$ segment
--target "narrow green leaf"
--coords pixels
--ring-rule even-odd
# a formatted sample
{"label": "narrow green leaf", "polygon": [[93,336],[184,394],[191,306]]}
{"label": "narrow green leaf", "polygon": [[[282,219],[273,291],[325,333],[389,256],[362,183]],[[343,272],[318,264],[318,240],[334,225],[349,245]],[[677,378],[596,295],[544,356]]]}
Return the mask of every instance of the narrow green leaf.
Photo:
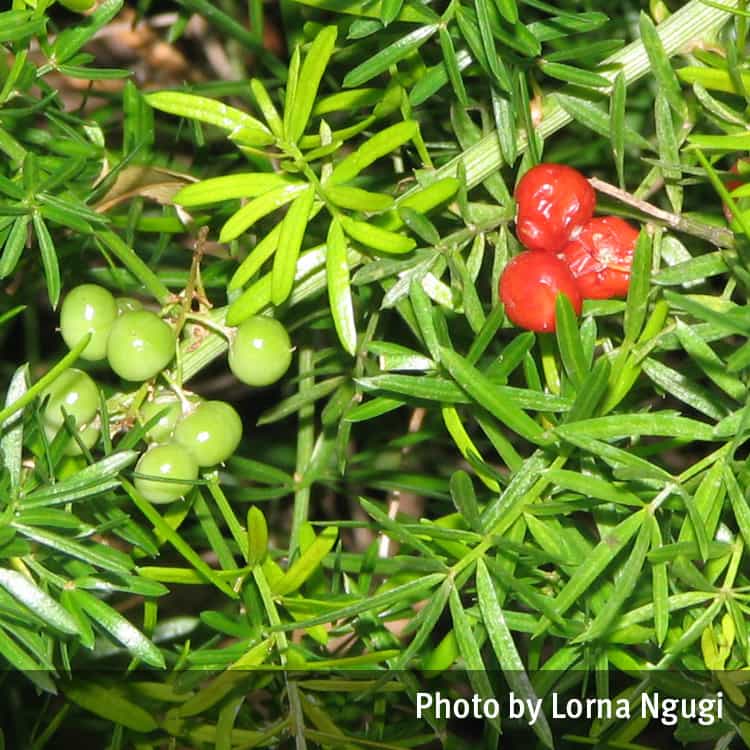
{"label": "narrow green leaf", "polygon": [[301,55],[300,46],[296,45],[293,50],[289,64],[288,75],[286,86],[284,102],[283,125],[284,132],[289,128],[291,114],[294,110],[294,101],[299,83],[299,74],[301,62]]}
{"label": "narrow green leaf", "polygon": [[[666,563],[658,563],[651,560],[652,580],[652,591],[654,618],[654,628],[658,645],[663,644],[668,634],[669,622],[669,594],[668,573]],[[655,520],[652,526],[651,552],[657,552],[662,546],[662,535],[658,524]]]}
{"label": "narrow green leaf", "polygon": [[260,79],[254,78],[250,80],[250,89],[261,112],[269,128],[277,139],[283,138],[283,123],[275,106],[267,90]]}
{"label": "narrow green leaf", "polygon": [[450,33],[445,27],[441,26],[439,33],[440,44],[444,62],[451,85],[460,104],[465,107],[468,106],[469,100],[464,86],[456,53]]}
{"label": "narrow green leaf", "polygon": [[724,470],[724,477],[733,514],[739,530],[746,545],[750,545],[750,506],[746,497],[742,491],[731,467],[727,464]]}
{"label": "narrow green leaf", "polygon": [[504,91],[508,92],[512,90],[510,77],[501,57],[497,52],[493,32],[494,28],[489,5],[492,0],[474,0],[477,24],[484,53],[483,57],[487,63],[490,74],[494,77],[495,81]]}
{"label": "narrow green leaf", "polygon": [[173,201],[177,204],[187,207],[199,205],[206,205],[239,198],[255,198],[272,190],[281,188],[291,185],[303,185],[283,174],[270,172],[259,172],[257,173],[241,173],[206,179],[199,182],[188,185],[175,194]]}
{"label": "narrow green leaf", "polygon": [[657,139],[660,159],[666,166],[661,168],[666,184],[666,191],[674,212],[678,214],[682,212],[682,205],[683,189],[679,182],[682,177],[682,173],[679,152],[679,144],[672,114],[665,96],[659,90],[655,102],[655,115]]}
{"label": "narrow green leaf", "polygon": [[[554,93],[554,98],[569,116],[594,132],[608,139],[610,134],[609,115],[596,104],[585,99],[561,93]],[[651,151],[653,146],[639,133],[625,123],[624,130],[624,138],[626,143],[642,150]]]}
{"label": "narrow green leaf", "polygon": [[249,114],[216,100],[179,91],[161,91],[146,95],[146,101],[154,108],[174,115],[216,126],[228,132],[228,138],[239,145],[260,147],[271,144],[276,140],[265,125]]}
{"label": "narrow green leaf", "polygon": [[133,464],[137,459],[140,453],[133,451],[118,451],[93,464],[87,466],[78,472],[51,485],[43,485],[38,489],[25,495],[23,501],[22,508],[28,509],[67,503],[80,499],[89,499],[98,493],[109,490],[118,485],[117,474],[124,469]]}
{"label": "narrow green leaf", "polygon": [[596,498],[606,502],[627,506],[642,507],[644,503],[637,495],[627,489],[620,487],[601,478],[590,474],[583,474],[572,471],[560,469],[549,469],[546,476],[551,482],[559,487],[578,493],[584,497]]}
{"label": "narrow green leaf", "polygon": [[[0,440],[0,452],[2,453],[3,463],[10,479],[10,488],[15,493],[19,490],[21,482],[23,453],[23,411],[2,423],[2,436]],[[19,399],[26,393],[29,387],[29,364],[23,364],[16,370],[11,380],[5,399],[6,407]]]}
{"label": "narrow green leaf", "polygon": [[566,371],[576,389],[579,389],[589,369],[586,362],[579,332],[576,314],[568,297],[558,293],[556,301],[556,337],[562,360]]}
{"label": "narrow green leaf", "polygon": [[646,559],[646,555],[651,544],[653,529],[656,523],[652,515],[648,514],[642,518],[643,522],[629,558],[620,571],[613,590],[608,597],[604,606],[584,633],[577,637],[574,642],[586,642],[600,638],[606,634],[613,624],[625,602],[634,590],[637,584]]}
{"label": "narrow green leaf", "polygon": [[640,18],[640,29],[642,42],[651,64],[651,71],[656,81],[659,91],[663,93],[670,105],[680,117],[685,118],[687,114],[685,101],[677,78],[658,32],[652,20],[646,13],[642,12]]}
{"label": "narrow green leaf", "polygon": [[79,589],[74,592],[75,600],[89,617],[112,636],[117,642],[121,644],[134,656],[149,665],[161,669],[165,669],[165,661],[160,651],[149,639],[118,612],[107,604],[85,591]]}
{"label": "narrow green leaf", "polygon": [[610,106],[610,138],[618,176],[618,182],[621,189],[625,189],[624,164],[625,140],[625,123],[627,88],[624,74],[619,72],[614,81]]}
{"label": "narrow green leaf", "polygon": [[380,18],[384,26],[390,25],[393,21],[397,19],[401,11],[403,4],[403,0],[382,0],[380,10]]}
{"label": "narrow green leaf", "polygon": [[347,256],[347,241],[338,219],[334,218],[329,227],[326,246],[327,250],[326,261],[327,283],[330,309],[339,340],[346,351],[352,356],[356,354],[357,338],[357,332],[351,291],[350,274]]}
{"label": "narrow green leaf", "polygon": [[[412,107],[417,107],[429,99],[444,87],[449,81],[449,73],[445,62],[441,62],[436,65],[430,67],[424,75],[420,77],[409,93],[409,102]],[[472,64],[473,60],[468,51],[460,48],[456,53],[456,62],[459,73],[467,68]]]}
{"label": "narrow green leaf", "polygon": [[248,558],[247,562],[250,567],[261,565],[264,561],[267,554],[268,540],[268,530],[265,517],[261,510],[254,505],[249,510],[247,516],[247,540]]}
{"label": "narrow green leaf", "polygon": [[[441,402],[445,404],[458,404],[471,403],[471,398],[463,388],[444,378],[385,373],[367,378],[357,378],[356,382],[366,390],[385,390],[419,399]],[[498,385],[492,380],[491,384],[497,398],[511,402],[518,408],[542,411],[564,411],[570,408],[571,403],[569,399],[538,391]]]}
{"label": "narrow green leaf", "polygon": [[297,262],[315,197],[315,191],[313,186],[308,186],[291,204],[281,225],[278,248],[274,256],[271,283],[271,300],[274,305],[279,306],[285,301],[291,292],[294,283]]}
{"label": "narrow green leaf", "polygon": [[418,597],[422,598],[425,593],[444,581],[446,577],[444,573],[433,573],[369,597],[339,608],[332,609],[324,614],[299,622],[287,623],[277,626],[274,630],[288,631],[300,629],[304,630],[314,626],[353,617],[365,612],[381,612],[395,603],[403,604],[415,600],[411,597]]}
{"label": "narrow green leaf", "polygon": [[120,11],[123,5],[123,0],[105,0],[99,3],[97,9],[81,23],[66,29],[58,35],[52,48],[52,55],[57,65],[69,59],[85,45],[98,31],[106,26]]}
{"label": "narrow green leaf", "polygon": [[[641,510],[633,514],[621,522],[604,537],[588,555],[585,561],[581,563],[555,599],[555,609],[561,616],[581,597],[606,569],[643,524],[645,511]],[[548,621],[544,621],[537,632],[543,632],[548,626]]]}
{"label": "narrow green leaf", "polygon": [[220,242],[229,242],[236,239],[260,219],[297,198],[302,192],[310,189],[306,183],[296,183],[274,189],[259,196],[248,203],[232,215],[225,223],[222,228],[219,239]]}
{"label": "narrow green leaf", "polygon": [[728,372],[728,366],[702,338],[695,332],[694,328],[677,319],[675,332],[684,350],[697,366],[704,372],[707,377],[732,398],[739,402],[744,403],[747,395],[747,389],[740,379]]}
{"label": "narrow green leaf", "polygon": [[654,383],[672,396],[682,401],[694,409],[715,420],[721,420],[726,414],[726,409],[721,406],[710,392],[700,386],[680,372],[668,367],[655,359],[647,358],[642,363],[642,368],[645,373]]}
{"label": "narrow green leaf", "polygon": [[75,635],[79,632],[76,622],[68,612],[55,600],[48,594],[41,589],[31,580],[18,572],[4,568],[0,568],[0,586],[4,589],[14,598],[30,610],[38,617],[52,627],[64,633]]}
{"label": "narrow green leaf", "polygon": [[350,181],[369,165],[399,148],[406,143],[415,138],[418,133],[418,123],[413,120],[406,120],[388,127],[368,139],[336,165],[332,173],[329,181],[331,185],[336,185]]}
{"label": "narrow green leaf", "polygon": [[143,708],[122,696],[115,685],[109,684],[99,684],[94,681],[79,680],[74,682],[61,681],[61,688],[67,699],[71,701],[93,715],[104,719],[113,724],[120,725],[130,730],[141,733],[152,732],[158,728],[158,724],[154,717]]}
{"label": "narrow green leaf", "polygon": [[510,528],[523,511],[531,490],[548,466],[549,462],[540,451],[535,451],[529,458],[525,459],[521,465],[515,469],[512,480],[506,488],[502,495],[488,505],[482,515],[482,522],[484,530],[492,533],[500,533]]}
{"label": "narrow green leaf", "polygon": [[586,437],[598,440],[612,440],[639,435],[651,435],[681,438],[679,439],[710,441],[715,439],[713,426],[693,419],[677,416],[667,412],[650,412],[652,413],[614,415],[592,418],[558,426],[555,431],[563,437],[576,436]]}
{"label": "narrow green leaf", "polygon": [[392,519],[374,503],[361,496],[358,501],[367,514],[371,516],[387,535],[395,541],[408,546],[420,553],[427,559],[435,558],[435,554],[428,544],[422,541],[410,531],[403,522],[398,519]]}
{"label": "narrow green leaf", "polygon": [[[234,291],[239,289],[247,283],[260,269],[263,265],[277,250],[281,233],[281,224],[277,224],[270,232],[263,237],[239,266],[232,277],[228,286],[228,291]],[[227,322],[232,317],[228,313]]]}
{"label": "narrow green leaf", "polygon": [[624,326],[626,339],[630,341],[636,341],[642,330],[648,311],[648,299],[650,284],[652,248],[652,240],[648,233],[642,228],[637,241],[632,266],[631,279],[627,297]]}
{"label": "narrow green leaf", "polygon": [[272,584],[274,594],[282,596],[297,591],[304,583],[319,567],[324,557],[331,551],[338,537],[338,530],[334,527],[327,527],[316,537],[314,541],[292,565],[281,578]]}
{"label": "narrow green leaf", "polygon": [[437,230],[430,220],[422,214],[407,207],[403,206],[399,208],[399,213],[407,227],[429,245],[437,245],[440,241],[440,237]]}
{"label": "narrow green leaf", "polygon": [[40,213],[36,210],[33,214],[33,225],[40,251],[49,300],[53,308],[57,306],[61,290],[61,281],[59,265],[56,249],[49,231]]}
{"label": "narrow green leaf", "polygon": [[386,71],[392,66],[409,55],[427,41],[438,29],[438,24],[425,24],[383,49],[367,60],[348,72],[343,81],[343,87],[350,88],[360,86],[380,74]]}
{"label": "narrow green leaf", "polygon": [[[538,703],[538,699],[531,683],[508,626],[496,592],[494,584],[483,560],[479,559],[477,563],[476,576],[477,594],[482,620],[499,663],[511,690],[524,701],[530,701],[529,705]],[[546,748],[554,748],[551,731],[544,712],[541,712],[532,729]]]}
{"label": "narrow green leaf", "polygon": [[122,479],[122,486],[136,506],[152,525],[159,536],[172,544],[176,551],[183,556],[185,560],[191,564],[199,574],[230,598],[237,599],[238,595],[212,568],[207,565],[200,555],[195,552],[190,545],[186,543],[178,533],[154,508],[149,502],[144,499],[128,481]]}
{"label": "narrow green leaf", "polygon": [[480,405],[492,414],[509,428],[531,442],[540,445],[548,445],[553,441],[544,431],[541,426],[513,403],[497,396],[497,387],[487,377],[477,370],[458,354],[445,347],[441,347],[439,359],[460,387],[464,390]]}
{"label": "narrow green leaf", "polygon": [[301,68],[299,78],[302,83],[296,90],[291,112],[285,125],[284,131],[286,139],[292,143],[296,143],[304,133],[317,96],[320,83],[333,51],[337,36],[337,26],[326,26],[318,33],[309,48]]}
{"label": "narrow green leaf", "polygon": [[577,86],[581,86],[597,88],[609,88],[612,82],[604,76],[590,71],[562,63],[540,61],[539,66],[545,74],[551,77]]}
{"label": "narrow green leaf", "polygon": [[[22,648],[9,635],[7,631],[12,628],[8,624],[3,622],[0,628],[0,654],[14,667],[20,672],[26,672],[30,673],[48,671],[49,667],[46,663],[37,661]],[[54,685],[49,679],[49,686],[50,692],[55,692]],[[30,680],[34,678],[29,674]]]}
{"label": "narrow green leaf", "polygon": [[349,186],[328,186],[325,191],[328,198],[338,206],[351,210],[367,213],[376,213],[392,208],[394,201],[390,195],[372,192]]}
{"label": "narrow green leaf", "polygon": [[[736,111],[709,94],[707,90],[700,83],[696,82],[693,86],[693,90],[698,100],[704,108],[717,117],[724,120],[730,124],[744,126],[744,118]],[[677,76],[680,76],[680,71]]]}
{"label": "narrow green leaf", "polygon": [[488,465],[484,461],[479,450],[464,427],[463,422],[457,410],[453,407],[443,406],[441,411],[446,428],[462,456],[473,465],[478,477],[491,491],[497,492],[501,489],[498,482],[487,469]]}
{"label": "narrow green leaf", "polygon": [[14,521],[12,526],[22,535],[46,547],[57,550],[65,555],[81,560],[89,564],[117,574],[127,574],[134,566],[132,559],[127,555],[119,550],[100,544],[83,544],[37,527],[28,526]]}
{"label": "narrow green leaf", "polygon": [[170,296],[170,291],[149,266],[117,235],[110,231],[98,231],[97,237],[106,247],[161,304],[165,304]]}
{"label": "narrow green leaf", "polygon": [[177,710],[180,717],[188,717],[197,716],[204,713],[221,701],[242,682],[247,680],[253,670],[265,664],[271,652],[274,642],[274,638],[268,638],[253,646],[248,650],[236,661],[228,666],[224,672],[206,685],[198,692],[183,703]]}
{"label": "narrow green leaf", "polygon": [[500,13],[507,22],[511,24],[516,24],[519,20],[518,8],[517,7],[516,0],[495,0],[495,3]]}
{"label": "narrow green leaf", "polygon": [[344,419],[349,422],[359,422],[368,421],[403,406],[405,402],[397,399],[385,397],[376,397],[365,402],[351,409],[346,415]]}
{"label": "narrow green leaf", "polygon": [[[455,588],[451,588],[449,601],[455,636],[459,652],[465,664],[467,676],[474,690],[482,699],[486,700],[496,697],[489,680],[486,667],[483,661],[478,643],[468,618],[461,603],[459,595]],[[498,732],[500,731],[500,718],[489,720]]]}
{"label": "narrow green leaf", "polygon": [[479,533],[483,531],[481,515],[473,485],[470,477],[464,470],[458,470],[451,475],[450,486],[451,496],[458,511],[471,529]]}
{"label": "narrow green leaf", "polygon": [[31,221],[31,215],[25,214],[17,217],[14,221],[12,228],[5,242],[0,260],[0,278],[5,278],[11,274],[15,269],[22,254],[28,239],[28,226]]}
{"label": "narrow green leaf", "polygon": [[609,360],[605,357],[600,357],[587,373],[577,394],[574,402],[565,420],[566,424],[589,418],[597,412],[597,408],[608,387],[611,370]]}
{"label": "narrow green leaf", "polygon": [[417,631],[409,644],[393,662],[392,670],[403,670],[407,668],[414,657],[424,645],[437,624],[445,608],[450,594],[454,589],[454,581],[447,577],[437,591],[429,599],[426,605],[419,615],[420,623]]}
{"label": "narrow green leaf", "polygon": [[265,411],[258,420],[257,424],[260,426],[273,423],[299,411],[308,405],[328,395],[340,387],[346,381],[342,375],[317,382],[311,387],[298,392]]}
{"label": "narrow green leaf", "polygon": [[411,252],[416,246],[416,241],[402,234],[383,229],[371,223],[355,220],[342,215],[340,221],[344,231],[354,240],[373,250],[388,254],[401,254]]}

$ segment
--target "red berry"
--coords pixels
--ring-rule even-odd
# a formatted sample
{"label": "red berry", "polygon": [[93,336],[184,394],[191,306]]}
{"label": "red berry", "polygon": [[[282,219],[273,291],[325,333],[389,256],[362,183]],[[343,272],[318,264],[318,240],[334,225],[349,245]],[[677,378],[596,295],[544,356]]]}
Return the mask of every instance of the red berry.
{"label": "red berry", "polygon": [[500,279],[499,292],[508,318],[517,325],[526,329],[539,332],[555,331],[556,299],[558,294],[563,294],[568,298],[577,314],[581,312],[582,298],[574,278],[564,262],[549,252],[527,251],[518,255],[507,264]]}
{"label": "red berry", "polygon": [[576,281],[579,289],[584,299],[607,299],[613,297],[623,297],[627,295],[634,252],[639,232],[625,221],[616,216],[592,218],[582,229],[576,238],[563,249],[563,257]]}
{"label": "red berry", "polygon": [[[730,169],[731,173],[740,175],[741,169],[744,175],[750,167],[750,159],[746,158],[743,158],[734,163]],[[725,184],[727,190],[731,192],[746,183],[742,180],[728,180]],[[727,204],[723,203],[722,205],[724,214],[726,218],[727,222],[731,223],[734,219],[734,218]],[[746,206],[743,205],[738,208],[743,208]],[[736,204],[738,202],[736,198],[735,200]],[[741,167],[741,162],[743,166]]]}
{"label": "red berry", "polygon": [[516,230],[519,241],[528,249],[559,252],[582,226],[593,216],[595,205],[595,192],[584,176],[578,171],[566,165],[542,163],[527,171],[517,185],[515,195],[517,204],[516,221]]}

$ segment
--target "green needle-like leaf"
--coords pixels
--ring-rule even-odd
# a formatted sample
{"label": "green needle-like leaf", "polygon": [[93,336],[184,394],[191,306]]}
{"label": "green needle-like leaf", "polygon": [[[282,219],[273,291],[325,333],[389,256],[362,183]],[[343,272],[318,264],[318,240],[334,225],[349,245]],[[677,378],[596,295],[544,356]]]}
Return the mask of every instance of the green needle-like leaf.
{"label": "green needle-like leaf", "polygon": [[541,426],[527,415],[513,403],[498,396],[495,385],[485,376],[473,367],[462,356],[442,346],[440,352],[440,362],[444,365],[460,387],[468,393],[475,401],[492,414],[505,425],[528,440],[539,445],[547,445],[552,442],[552,438],[545,434]]}
{"label": "green needle-like leaf", "polygon": [[208,179],[183,187],[173,198],[175,203],[188,207],[199,205],[205,205],[238,198],[255,198],[272,190],[282,188],[289,185],[299,184],[282,174],[274,173],[241,173]]}
{"label": "green needle-like leaf", "polygon": [[[498,599],[494,584],[484,561],[480,559],[477,563],[476,579],[478,600],[483,622],[498,661],[508,683],[513,692],[524,701],[532,701],[536,704],[538,700],[514,641]],[[544,714],[540,712],[539,717],[532,728],[546,748],[553,748],[554,744],[550,727]]]}
{"label": "green needle-like leaf", "polygon": [[241,208],[228,219],[222,228],[219,238],[221,242],[229,242],[237,238],[255,224],[260,219],[299,197],[302,192],[309,190],[308,186],[302,182],[283,186],[264,193]]}
{"label": "green needle-like leaf", "polygon": [[388,69],[395,64],[409,55],[427,41],[439,29],[435,23],[421,26],[392,44],[379,51],[373,56],[348,72],[343,81],[344,87],[350,88],[360,86]]}
{"label": "green needle-like leaf", "polygon": [[274,305],[279,306],[285,301],[291,292],[294,282],[296,271],[296,266],[307,227],[309,217],[312,209],[315,192],[313,186],[308,186],[292,203],[282,221],[277,250],[274,257],[271,281],[271,300]]}
{"label": "green needle-like leaf", "polygon": [[284,131],[286,139],[292,143],[297,142],[304,133],[314,105],[320,83],[333,51],[337,35],[337,26],[329,26],[322,29],[317,35],[310,46],[306,55],[300,71],[300,84],[297,88],[291,110],[285,113]]}
{"label": "green needle-like leaf", "polygon": [[88,616],[128,650],[133,656],[154,667],[164,669],[165,663],[163,656],[157,647],[126,619],[118,612],[107,604],[83,590],[77,590],[74,595],[80,607]]}
{"label": "green needle-like leaf", "polygon": [[354,356],[356,352],[357,340],[357,334],[351,290],[349,265],[347,259],[347,241],[338,219],[333,219],[328,230],[326,266],[329,301],[331,311],[339,340],[344,348],[350,355]]}
{"label": "green needle-like leaf", "polygon": [[242,111],[213,99],[178,91],[163,91],[146,95],[146,101],[154,108],[173,115],[195,120],[221,128],[229,133],[227,137],[239,145],[260,147],[274,143],[273,134],[257,119]]}
{"label": "green needle-like leaf", "polygon": [[15,571],[0,567],[0,586],[47,624],[63,633],[78,634],[79,630],[75,621],[71,616],[62,606],[27,577]]}

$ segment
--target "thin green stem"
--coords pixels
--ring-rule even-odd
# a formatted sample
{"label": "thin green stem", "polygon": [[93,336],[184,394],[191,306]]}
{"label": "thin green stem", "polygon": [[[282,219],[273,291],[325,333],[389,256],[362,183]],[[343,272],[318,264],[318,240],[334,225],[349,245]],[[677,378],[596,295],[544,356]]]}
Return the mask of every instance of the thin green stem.
{"label": "thin green stem", "polygon": [[[308,521],[310,494],[309,484],[304,482],[305,473],[313,453],[315,437],[314,412],[314,405],[311,404],[300,410],[297,440],[297,455],[295,475],[295,481],[299,486],[295,493],[291,535],[288,558],[292,561],[299,545],[300,528]],[[299,374],[309,373],[313,368],[313,351],[310,347],[300,350],[299,361]],[[299,385],[300,395],[314,386],[314,376],[305,376],[300,378]]]}

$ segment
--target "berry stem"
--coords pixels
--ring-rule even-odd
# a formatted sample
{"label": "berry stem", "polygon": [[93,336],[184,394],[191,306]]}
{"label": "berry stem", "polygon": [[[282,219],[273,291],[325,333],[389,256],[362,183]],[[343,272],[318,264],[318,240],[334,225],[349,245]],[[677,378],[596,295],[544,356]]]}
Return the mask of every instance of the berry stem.
{"label": "berry stem", "polygon": [[625,204],[637,209],[643,213],[656,219],[677,231],[703,239],[720,248],[730,248],[734,246],[734,235],[730,230],[713,226],[666,211],[644,200],[637,198],[632,194],[593,176],[588,181],[597,191],[615,198]]}

